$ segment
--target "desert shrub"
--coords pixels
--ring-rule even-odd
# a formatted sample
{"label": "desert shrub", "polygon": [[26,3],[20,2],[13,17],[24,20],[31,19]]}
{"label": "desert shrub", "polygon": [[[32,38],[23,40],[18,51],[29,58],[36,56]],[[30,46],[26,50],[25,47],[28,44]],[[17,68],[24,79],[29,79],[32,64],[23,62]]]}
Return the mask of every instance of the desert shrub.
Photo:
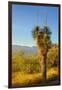
{"label": "desert shrub", "polygon": [[12,58],[12,70],[13,72],[17,72],[21,71],[19,72],[29,73],[33,73],[40,72],[40,67],[38,59],[39,58],[33,55],[29,55],[28,57],[24,57],[22,53],[23,52],[19,53],[21,52],[14,54]]}
{"label": "desert shrub", "polygon": [[53,67],[54,67],[58,66],[59,56],[58,49],[59,51],[58,46],[53,46],[55,47],[52,47],[49,51],[47,55],[47,66],[48,68]]}
{"label": "desert shrub", "polygon": [[[28,55],[24,55],[24,54],[21,50],[21,52],[14,53],[12,57],[12,71],[14,72],[18,72],[31,73],[39,73],[40,71],[40,67],[38,55],[35,55],[31,54],[27,56]],[[58,66],[58,61],[59,61],[58,57],[59,59],[58,50],[58,46],[53,46],[48,52],[47,57],[47,61],[46,59],[47,63],[47,68],[56,67]]]}

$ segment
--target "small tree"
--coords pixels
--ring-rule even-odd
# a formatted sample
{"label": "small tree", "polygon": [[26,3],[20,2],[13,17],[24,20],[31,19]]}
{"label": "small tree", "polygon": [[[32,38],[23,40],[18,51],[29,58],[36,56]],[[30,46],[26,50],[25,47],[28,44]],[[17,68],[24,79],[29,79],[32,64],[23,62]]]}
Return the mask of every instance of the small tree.
{"label": "small tree", "polygon": [[[42,58],[43,56],[43,68],[43,72],[44,80],[46,80],[46,61],[48,49],[50,48],[51,44],[51,38],[50,40],[51,33],[48,27],[46,26],[45,25],[43,29],[38,28],[40,27],[38,26],[37,26],[33,29],[32,34],[32,35],[36,43],[38,50],[38,51],[40,55],[39,54],[40,58],[42,59],[41,56]],[[41,62],[42,60],[41,60],[40,61],[40,65],[42,69],[42,67]]]}

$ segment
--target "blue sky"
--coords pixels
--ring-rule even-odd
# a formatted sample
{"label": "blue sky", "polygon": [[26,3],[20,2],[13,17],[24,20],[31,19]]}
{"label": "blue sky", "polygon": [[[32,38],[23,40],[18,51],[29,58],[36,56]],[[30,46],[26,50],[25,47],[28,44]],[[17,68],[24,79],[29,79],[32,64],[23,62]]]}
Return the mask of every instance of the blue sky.
{"label": "blue sky", "polygon": [[27,5],[19,5],[13,4],[12,7],[12,44],[18,45],[29,46],[34,46],[35,45],[32,35],[32,30],[34,27],[34,26],[38,25],[42,28],[44,26],[45,22],[46,14],[47,16],[47,24],[49,27],[52,33],[51,38],[52,42],[54,43],[58,43],[58,9],[59,11],[58,7],[54,7],[42,6],[33,6],[29,5],[31,6]]}

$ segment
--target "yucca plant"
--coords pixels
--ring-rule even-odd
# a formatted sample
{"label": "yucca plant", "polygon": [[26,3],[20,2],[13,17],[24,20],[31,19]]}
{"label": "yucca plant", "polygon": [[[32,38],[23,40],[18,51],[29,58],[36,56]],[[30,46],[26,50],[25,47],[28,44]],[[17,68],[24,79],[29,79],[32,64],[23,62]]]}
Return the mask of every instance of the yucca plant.
{"label": "yucca plant", "polygon": [[[36,43],[36,45],[38,49],[38,52],[39,52],[39,57],[40,57],[40,66],[41,66],[41,70],[42,70],[42,64],[43,64],[43,76],[44,76],[44,80],[46,80],[46,58],[47,58],[48,49],[51,47],[51,39],[50,39],[51,33],[49,29],[48,26],[44,26],[41,30],[39,26],[36,26],[33,30],[32,32],[32,35]],[[42,62],[42,57],[43,57],[43,62]],[[42,71],[41,72],[42,72]]]}

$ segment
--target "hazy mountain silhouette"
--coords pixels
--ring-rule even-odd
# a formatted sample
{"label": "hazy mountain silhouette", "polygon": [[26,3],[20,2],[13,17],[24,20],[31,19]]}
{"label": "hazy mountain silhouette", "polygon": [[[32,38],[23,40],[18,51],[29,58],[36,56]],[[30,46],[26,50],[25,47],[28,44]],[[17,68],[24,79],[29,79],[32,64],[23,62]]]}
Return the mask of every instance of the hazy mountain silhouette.
{"label": "hazy mountain silhouette", "polygon": [[37,48],[34,46],[31,47],[27,46],[14,45],[12,45],[12,53],[15,53],[23,51],[25,54],[37,54]]}

